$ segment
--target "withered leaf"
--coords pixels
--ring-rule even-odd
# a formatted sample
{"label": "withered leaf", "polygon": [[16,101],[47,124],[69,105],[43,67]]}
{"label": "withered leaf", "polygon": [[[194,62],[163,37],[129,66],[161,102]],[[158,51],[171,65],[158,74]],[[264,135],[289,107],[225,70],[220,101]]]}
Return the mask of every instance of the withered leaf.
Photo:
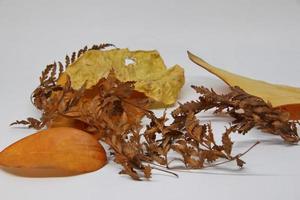
{"label": "withered leaf", "polygon": [[[81,63],[83,58],[91,54],[104,54],[96,51],[110,45],[95,45],[91,48],[86,47],[71,55],[66,57],[66,63],[63,67],[60,62],[47,66],[42,74],[38,88],[33,92],[32,101],[37,108],[43,112],[39,120],[32,119],[16,122],[36,128],[68,126],[75,127],[88,132],[96,138],[104,142],[108,145],[115,162],[123,167],[120,173],[129,175],[134,180],[150,179],[152,170],[158,164],[160,170],[166,172],[173,167],[171,163],[176,160],[181,161],[181,167],[197,169],[209,166],[213,162],[220,160],[231,161],[236,160],[237,164],[241,164],[240,158],[243,154],[231,155],[232,144],[228,134],[236,130],[245,133],[253,126],[259,124],[264,131],[271,128],[264,124],[262,112],[270,114],[268,118],[277,119],[273,121],[273,126],[280,129],[281,125],[288,119],[284,114],[269,112],[269,107],[260,109],[264,103],[257,105],[257,101],[251,100],[251,104],[255,111],[250,119],[233,112],[237,109],[247,107],[249,102],[239,98],[242,92],[237,92],[232,96],[219,96],[212,91],[202,88],[194,88],[202,95],[198,100],[181,104],[172,112],[171,121],[166,117],[166,112],[159,118],[149,109],[149,98],[143,93],[136,91],[138,83],[120,79],[120,69],[124,64],[114,63],[114,70],[108,70],[104,77],[97,76],[94,80],[80,80],[80,89],[75,86],[74,76],[70,78],[67,74],[72,74],[71,67]],[[236,118],[235,124],[240,124],[237,129],[229,128],[223,136],[221,145],[217,143],[210,123],[204,124],[194,115],[212,108],[217,108],[216,112],[221,112],[226,108],[229,115]],[[165,68],[160,57],[156,57],[155,62],[158,68]],[[150,121],[143,130],[141,120],[145,115]],[[164,75],[164,81],[170,79],[169,72],[157,75],[157,79]],[[293,140],[294,134],[280,135],[287,140]],[[148,76],[154,70],[151,66],[148,73],[140,72],[139,76]],[[134,56],[143,57],[145,52],[135,52]],[[145,62],[148,67],[153,65],[142,58],[140,62]],[[129,64],[125,71],[136,67]],[[113,53],[117,54],[121,52],[114,50],[106,54]],[[151,55],[157,56],[157,52],[150,52]],[[121,58],[114,61],[122,60],[125,54],[121,54]],[[168,88],[174,87],[166,81]],[[94,59],[95,65],[99,65],[98,61]],[[141,64],[137,58],[136,64]],[[242,97],[248,97],[245,93]],[[68,165],[63,169],[71,167]],[[145,86],[145,90],[150,89]],[[64,71],[65,67],[68,72]],[[172,158],[168,157],[172,154]]]}
{"label": "withered leaf", "polygon": [[244,167],[242,166],[246,163],[238,157],[236,158],[236,162],[239,167]]}
{"label": "withered leaf", "polygon": [[272,84],[262,81],[253,79],[235,74],[213,66],[208,63],[202,59],[193,54],[189,52],[188,53],[189,58],[196,64],[200,66],[218,77],[231,87],[237,86],[242,89],[246,92],[252,95],[257,96],[261,98],[266,102],[270,102],[274,107],[279,107],[286,110],[290,113],[290,119],[297,120],[295,119],[300,119],[300,88],[293,87],[284,85]]}
{"label": "withered leaf", "polygon": [[[72,81],[72,88],[77,89],[81,87],[83,83],[87,83],[87,87],[88,89],[97,84],[100,79],[106,77],[113,70],[117,79],[122,82],[134,81],[134,89],[144,94],[153,100],[151,105],[154,107],[165,107],[174,104],[184,83],[184,71],[178,64],[169,69],[165,65],[162,59],[157,51],[130,51],[127,49],[114,49],[102,51],[92,49],[85,52],[76,60],[70,64],[66,70],[64,75],[69,75]],[[60,77],[59,84],[64,84],[64,77]],[[125,62],[130,59],[133,63],[128,64]]]}
{"label": "withered leaf", "polygon": [[151,175],[152,167],[151,169],[150,165],[145,165],[143,170],[145,178],[149,179],[150,177],[151,179]]}
{"label": "withered leaf", "polygon": [[[74,128],[52,128],[54,129],[43,130],[41,131],[26,137],[20,140],[6,148],[0,153],[0,165],[6,167],[7,169],[11,169],[19,175],[28,176],[35,176],[35,171],[38,170],[39,172],[36,176],[52,176],[71,175],[89,172],[97,170],[104,166],[107,162],[105,150],[103,148],[92,136],[85,132]],[[30,175],[26,173],[30,171]],[[40,172],[44,172],[41,175]]]}
{"label": "withered leaf", "polygon": [[225,151],[227,155],[231,155],[232,147],[233,143],[230,138],[230,136],[229,136],[232,131],[233,131],[232,126],[231,128],[227,129],[225,133],[223,134],[222,138],[223,148],[224,146],[224,151]]}
{"label": "withered leaf", "polygon": [[[231,88],[232,91],[229,93],[224,95],[220,95],[216,93],[212,90],[202,87],[192,86],[195,90],[195,91],[201,95],[199,98],[199,102],[202,106],[202,111],[214,108],[219,111],[227,114],[235,119],[232,123],[236,125],[232,131],[237,131],[240,133],[245,134],[250,130],[255,127],[265,132],[281,136],[286,142],[291,143],[296,143],[300,140],[297,131],[296,122],[290,121],[289,122],[288,113],[278,108],[274,108],[269,104],[262,99],[258,97],[249,94],[237,87]],[[183,106],[185,107],[189,106],[189,101]],[[179,106],[178,110],[182,109]],[[197,112],[201,112],[198,109]]]}

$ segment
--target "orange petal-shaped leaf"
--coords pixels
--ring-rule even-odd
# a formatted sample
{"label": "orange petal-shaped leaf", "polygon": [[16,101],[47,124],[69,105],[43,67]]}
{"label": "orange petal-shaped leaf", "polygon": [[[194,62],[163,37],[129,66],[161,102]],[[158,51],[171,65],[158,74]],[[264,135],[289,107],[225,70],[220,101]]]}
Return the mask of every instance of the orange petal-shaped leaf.
{"label": "orange petal-shaped leaf", "polygon": [[74,128],[66,127],[60,127],[58,128],[52,128],[38,132],[22,139],[11,145],[5,149],[0,153],[0,165],[12,172],[19,175],[30,176],[52,176],[73,175],[98,170],[106,164],[107,160],[105,150],[93,136],[83,131]]}
{"label": "orange petal-shaped leaf", "polygon": [[237,86],[239,87],[248,93],[252,95],[260,97],[266,101],[271,103],[275,107],[279,107],[289,112],[290,114],[290,119],[300,119],[300,88],[282,85],[268,83],[263,81],[253,79],[232,73],[219,68],[213,66],[208,63],[202,59],[189,52],[188,53],[189,58],[196,64],[200,66],[218,77],[230,86]]}

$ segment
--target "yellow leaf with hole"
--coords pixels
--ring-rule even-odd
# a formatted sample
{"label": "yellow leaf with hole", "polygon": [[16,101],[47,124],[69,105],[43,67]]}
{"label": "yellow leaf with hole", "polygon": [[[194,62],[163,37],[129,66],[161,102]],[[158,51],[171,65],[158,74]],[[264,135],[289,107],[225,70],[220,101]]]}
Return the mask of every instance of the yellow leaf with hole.
{"label": "yellow leaf with hole", "polygon": [[[165,65],[159,53],[155,50],[151,51],[130,51],[127,49],[113,49],[108,51],[90,50],[88,51],[81,56],[66,69],[65,73],[70,76],[72,87],[75,89],[79,89],[86,81],[87,88],[90,88],[98,82],[102,78],[107,76],[111,70],[113,70],[117,79],[123,82],[130,81],[134,81],[136,90],[143,93],[154,101],[151,107],[156,106],[169,106],[175,103],[182,87],[184,83],[184,70],[178,64],[168,69]],[[62,85],[64,81],[63,75],[59,82]]]}
{"label": "yellow leaf with hole", "polygon": [[274,84],[269,83],[262,81],[249,78],[229,72],[213,66],[208,63],[202,59],[189,52],[188,53],[189,58],[196,64],[200,66],[218,77],[230,86],[237,86],[239,87],[248,93],[252,95],[260,97],[266,101],[271,103],[273,107],[279,107],[289,112],[290,114],[290,119],[300,119],[300,88],[293,87],[284,85]]}

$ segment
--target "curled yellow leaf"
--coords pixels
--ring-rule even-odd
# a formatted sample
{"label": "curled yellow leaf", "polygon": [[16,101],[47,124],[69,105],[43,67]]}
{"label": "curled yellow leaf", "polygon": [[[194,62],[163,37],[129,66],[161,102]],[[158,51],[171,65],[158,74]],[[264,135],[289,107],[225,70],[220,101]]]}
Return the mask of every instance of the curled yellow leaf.
{"label": "curled yellow leaf", "polygon": [[273,107],[279,107],[289,112],[290,114],[290,119],[300,119],[300,88],[283,85],[267,83],[268,82],[253,79],[249,78],[229,72],[211,65],[202,59],[193,54],[189,52],[188,53],[189,58],[196,64],[200,66],[218,77],[230,86],[237,86],[239,87],[248,93],[252,95],[260,97],[266,101],[271,103]]}
{"label": "curled yellow leaf", "polygon": [[[123,82],[130,81],[135,81],[135,90],[143,93],[148,97],[154,100],[152,106],[169,106],[175,103],[179,93],[184,83],[184,71],[178,64],[168,69],[157,51],[130,51],[127,49],[113,49],[105,51],[91,50],[86,52],[67,68],[65,72],[65,77],[67,73],[70,77],[72,86],[75,89],[79,89],[85,82],[87,88],[91,88],[92,86],[96,85],[99,80],[104,77],[107,77],[111,70],[113,70],[117,79]],[[63,75],[59,81],[59,84],[64,84],[65,80]]]}
{"label": "curled yellow leaf", "polygon": [[13,173],[24,176],[59,176],[80,174],[97,170],[104,166],[106,164],[107,160],[105,151],[98,141],[89,134],[83,131],[73,128],[61,127],[59,128],[53,128],[41,131],[26,137],[20,140],[6,148],[0,153],[0,166]]}

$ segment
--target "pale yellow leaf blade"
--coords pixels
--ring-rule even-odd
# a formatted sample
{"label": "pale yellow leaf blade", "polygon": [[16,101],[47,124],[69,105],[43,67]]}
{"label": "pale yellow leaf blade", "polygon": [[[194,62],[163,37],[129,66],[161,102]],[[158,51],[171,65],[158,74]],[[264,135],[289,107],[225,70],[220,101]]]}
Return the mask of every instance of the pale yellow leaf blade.
{"label": "pale yellow leaf blade", "polygon": [[230,86],[238,86],[244,90],[248,93],[252,95],[260,97],[266,101],[271,103],[275,107],[281,107],[285,109],[291,113],[291,119],[295,119],[300,118],[300,88],[293,87],[284,85],[274,84],[268,83],[264,81],[258,80],[253,79],[232,73],[219,68],[213,66],[208,63],[190,52],[188,52],[189,58],[196,64],[200,66],[218,77]]}
{"label": "pale yellow leaf blade", "polygon": [[[154,104],[162,107],[169,106],[175,103],[182,87],[184,83],[184,70],[178,64],[168,69],[165,65],[160,55],[156,50],[150,51],[144,51],[140,50],[136,51],[131,51],[127,49],[113,49],[105,51],[90,50],[85,53],[67,68],[65,73],[69,75],[71,79],[72,86],[74,89],[78,89],[85,83],[87,84],[87,88],[89,88],[96,84],[100,79],[107,76],[111,70],[113,70],[117,79],[123,82],[130,81],[134,81],[136,90],[143,93],[147,96],[154,100]],[[64,82],[61,78],[58,83],[62,84]],[[126,63],[127,59],[132,62]]]}

